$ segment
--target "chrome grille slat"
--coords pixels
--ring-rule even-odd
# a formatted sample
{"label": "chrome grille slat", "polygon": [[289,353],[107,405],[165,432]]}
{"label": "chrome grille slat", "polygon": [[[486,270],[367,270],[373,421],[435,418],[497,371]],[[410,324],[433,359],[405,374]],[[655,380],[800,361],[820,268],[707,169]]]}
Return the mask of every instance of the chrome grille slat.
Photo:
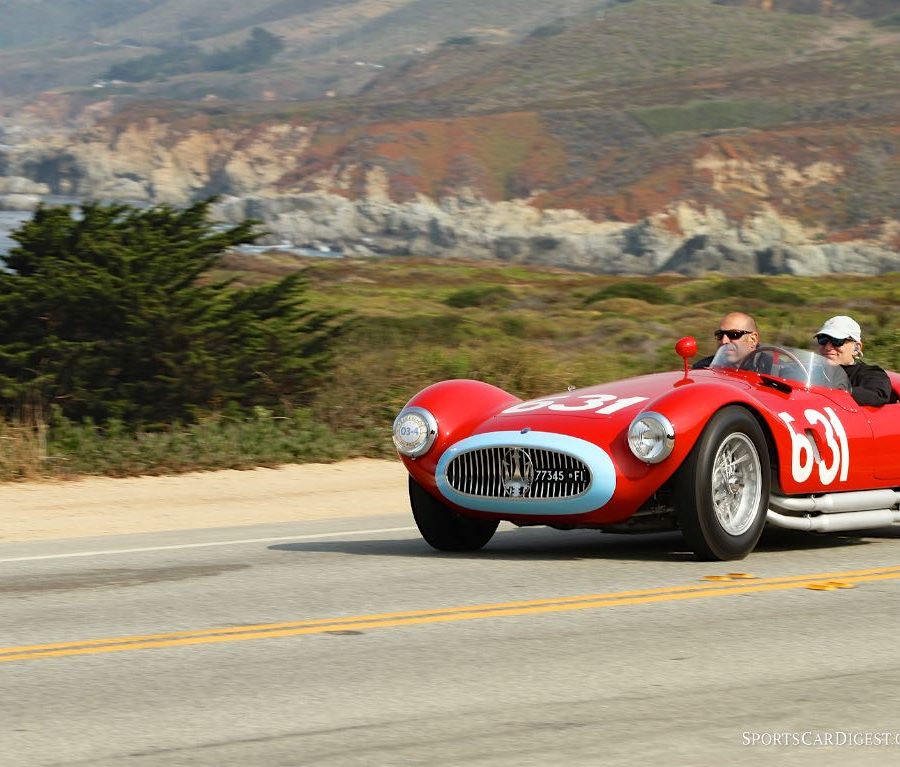
{"label": "chrome grille slat", "polygon": [[467,451],[450,460],[446,470],[447,481],[454,490],[465,495],[488,498],[557,499],[577,497],[587,492],[591,484],[591,473],[587,465],[577,458],[567,453],[541,448],[511,447],[490,447]]}
{"label": "chrome grille slat", "polygon": [[476,493],[481,494],[481,483],[483,480],[483,471],[481,465],[481,453],[475,453],[474,456],[475,470],[477,478],[475,483]]}

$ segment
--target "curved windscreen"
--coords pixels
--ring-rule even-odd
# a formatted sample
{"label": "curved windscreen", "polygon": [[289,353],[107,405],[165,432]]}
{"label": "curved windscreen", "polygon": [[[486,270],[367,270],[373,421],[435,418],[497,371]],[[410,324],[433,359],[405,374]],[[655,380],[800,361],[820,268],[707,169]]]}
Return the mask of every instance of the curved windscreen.
{"label": "curved windscreen", "polygon": [[799,384],[804,387],[817,386],[850,391],[850,384],[845,371],[838,365],[832,363],[822,356],[811,351],[787,347],[771,346],[761,346],[745,357],[740,359],[738,349],[734,344],[725,344],[718,349],[710,365],[711,368],[739,370],[748,370],[785,379]]}

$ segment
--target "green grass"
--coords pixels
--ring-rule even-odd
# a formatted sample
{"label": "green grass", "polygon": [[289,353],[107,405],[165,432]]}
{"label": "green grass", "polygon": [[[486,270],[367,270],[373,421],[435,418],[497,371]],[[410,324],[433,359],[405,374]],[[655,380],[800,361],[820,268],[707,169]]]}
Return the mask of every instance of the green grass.
{"label": "green grass", "polygon": [[763,127],[775,125],[797,119],[801,116],[800,110],[790,105],[767,102],[745,101],[701,101],[680,105],[662,106],[632,111],[630,114],[655,135],[662,135],[683,131],[698,131],[717,130],[741,127]]}
{"label": "green grass", "polygon": [[[75,424],[55,418],[22,418],[0,426],[0,480],[91,474],[120,476],[335,460],[356,456],[391,457],[390,425],[398,410],[420,389],[444,378],[475,378],[495,384],[525,398],[680,366],[673,345],[682,336],[695,335],[701,356],[714,350],[713,332],[723,314],[735,310],[750,311],[758,321],[764,341],[812,349],[812,336],[827,316],[851,314],[862,324],[867,360],[900,371],[900,332],[896,328],[896,305],[900,298],[900,273],[869,278],[846,275],[811,278],[780,277],[726,278],[717,274],[697,279],[674,276],[613,278],[547,268],[398,258],[305,262],[311,282],[310,306],[352,310],[357,319],[351,332],[341,340],[337,365],[310,404],[281,414],[262,410],[243,420],[212,412],[196,424],[134,435],[118,424]],[[253,257],[231,258],[226,268],[249,283],[276,276],[255,270]]]}
{"label": "green grass", "polygon": [[254,418],[237,420],[219,416],[188,426],[174,425],[161,431],[132,433],[116,423],[100,426],[90,423],[78,424],[55,418],[47,425],[17,423],[0,425],[0,481],[54,477],[66,478],[87,475],[124,476],[169,474],[190,471],[232,468],[237,469],[309,462],[326,462],[361,454],[380,455],[386,446],[381,433],[363,428],[355,432],[335,433],[317,421],[309,410],[299,409],[286,416],[278,416],[262,410]]}

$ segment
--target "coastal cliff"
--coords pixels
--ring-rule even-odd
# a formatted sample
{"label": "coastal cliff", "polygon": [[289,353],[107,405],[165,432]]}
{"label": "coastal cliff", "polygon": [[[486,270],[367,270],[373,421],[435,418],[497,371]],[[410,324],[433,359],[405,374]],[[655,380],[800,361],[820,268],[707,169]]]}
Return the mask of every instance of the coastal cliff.
{"label": "coastal cliff", "polygon": [[[35,205],[37,192],[89,199],[115,199],[179,205],[207,196],[218,195],[217,214],[225,221],[259,218],[269,233],[263,243],[321,247],[350,254],[400,254],[550,264],[601,273],[785,273],[806,275],[839,272],[874,274],[900,269],[900,222],[885,216],[857,228],[837,231],[793,214],[839,189],[849,170],[820,151],[780,156],[771,137],[710,138],[696,144],[690,157],[671,159],[667,193],[657,191],[652,177],[602,196],[577,194],[565,188],[531,190],[523,196],[503,200],[496,192],[497,169],[489,161],[454,170],[452,139],[452,123],[417,124],[419,147],[414,144],[409,126],[371,126],[368,136],[390,136],[366,149],[365,135],[336,135],[331,127],[293,122],[264,122],[236,128],[198,125],[198,120],[164,122],[156,118],[98,123],[72,136],[24,142],[6,153],[8,178],[0,186],[0,203],[10,207]],[[552,182],[555,146],[549,134],[543,134],[528,169]],[[395,161],[390,152],[408,139],[408,152]],[[528,116],[517,115],[513,141]],[[438,158],[425,165],[423,145]],[[434,139],[440,127],[445,139]]]}
{"label": "coastal cliff", "polygon": [[0,114],[0,205],[18,209],[35,205],[40,194],[180,205],[216,195],[222,220],[251,216],[263,221],[270,245],[290,244],[355,254],[400,254],[542,263],[606,273],[879,273],[900,269],[900,19],[887,1],[638,0],[603,4],[504,36],[476,32],[417,47],[410,55],[374,65],[371,59],[347,59],[347,67],[374,72],[352,95],[329,88],[316,97],[278,99],[277,68],[254,71],[255,82],[270,85],[254,99],[223,98],[221,85],[241,76],[204,73],[204,95],[191,101],[174,96],[203,73],[96,89],[47,92]]}

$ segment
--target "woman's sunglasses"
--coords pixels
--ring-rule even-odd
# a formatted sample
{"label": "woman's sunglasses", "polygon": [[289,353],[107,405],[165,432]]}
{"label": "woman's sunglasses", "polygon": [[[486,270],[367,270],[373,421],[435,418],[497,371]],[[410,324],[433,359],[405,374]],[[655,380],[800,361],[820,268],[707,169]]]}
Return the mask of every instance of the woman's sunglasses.
{"label": "woman's sunglasses", "polygon": [[730,341],[735,341],[748,334],[752,333],[754,331],[744,330],[733,330],[735,329],[725,330],[719,329],[714,332],[714,335],[717,340],[721,340],[725,335]]}
{"label": "woman's sunglasses", "polygon": [[821,346],[828,344],[835,348],[840,348],[851,340],[850,338],[838,339],[828,335],[820,334],[816,336],[817,343]]}

